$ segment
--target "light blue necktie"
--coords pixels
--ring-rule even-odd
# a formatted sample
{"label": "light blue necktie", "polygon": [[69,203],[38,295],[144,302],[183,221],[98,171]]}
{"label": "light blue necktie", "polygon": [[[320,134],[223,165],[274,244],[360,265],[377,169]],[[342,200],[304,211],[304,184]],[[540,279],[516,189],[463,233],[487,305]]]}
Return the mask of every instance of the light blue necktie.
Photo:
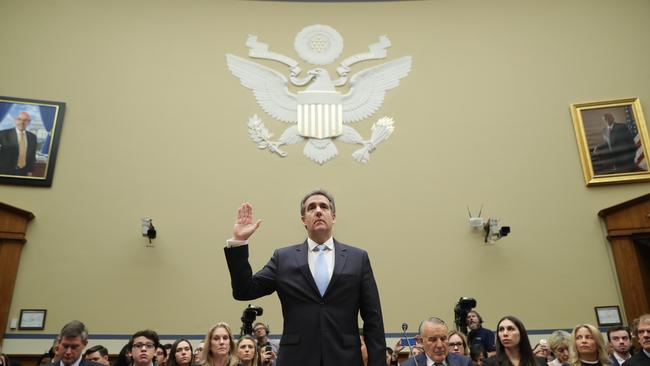
{"label": "light blue necktie", "polygon": [[325,256],[325,252],[327,248],[324,244],[320,244],[314,248],[314,251],[317,252],[315,260],[315,266],[314,270],[315,276],[315,281],[321,296],[323,296],[327,288],[329,281],[329,273],[327,265]]}

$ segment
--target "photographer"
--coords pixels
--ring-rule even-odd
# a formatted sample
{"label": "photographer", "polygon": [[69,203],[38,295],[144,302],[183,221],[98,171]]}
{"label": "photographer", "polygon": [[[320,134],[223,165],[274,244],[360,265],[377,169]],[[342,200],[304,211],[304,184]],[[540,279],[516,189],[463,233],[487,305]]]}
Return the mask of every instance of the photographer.
{"label": "photographer", "polygon": [[490,330],[482,327],[483,319],[477,311],[473,310],[467,314],[467,323],[470,330],[467,338],[470,346],[476,344],[481,344],[486,352],[491,356],[495,354],[495,334]]}

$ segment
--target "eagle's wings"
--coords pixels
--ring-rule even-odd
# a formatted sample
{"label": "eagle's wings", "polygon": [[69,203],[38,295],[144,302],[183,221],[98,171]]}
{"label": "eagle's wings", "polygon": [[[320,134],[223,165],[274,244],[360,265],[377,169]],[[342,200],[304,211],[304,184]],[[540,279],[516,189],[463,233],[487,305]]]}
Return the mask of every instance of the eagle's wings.
{"label": "eagle's wings", "polygon": [[228,68],[234,75],[240,79],[242,85],[252,90],[258,103],[262,109],[275,118],[287,123],[297,123],[297,95],[288,91],[288,80],[280,73],[272,69],[262,65],[231,54],[226,54]]}
{"label": "eagle's wings", "polygon": [[349,92],[343,96],[343,117],[344,123],[356,122],[369,117],[376,112],[383,102],[386,91],[399,85],[399,80],[408,75],[411,68],[412,59],[409,55],[396,60],[362,70],[353,76],[351,80],[351,88]]}

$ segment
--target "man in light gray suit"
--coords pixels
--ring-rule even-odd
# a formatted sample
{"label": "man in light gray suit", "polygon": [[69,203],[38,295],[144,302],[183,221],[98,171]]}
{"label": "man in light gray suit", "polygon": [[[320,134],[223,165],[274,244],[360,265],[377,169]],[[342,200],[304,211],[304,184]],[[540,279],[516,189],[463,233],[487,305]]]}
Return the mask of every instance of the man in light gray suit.
{"label": "man in light gray suit", "polygon": [[436,317],[432,317],[422,322],[419,329],[419,334],[417,337],[418,343],[423,344],[425,352],[407,360],[401,366],[472,366],[472,360],[468,357],[449,352],[448,337],[448,328],[444,321]]}

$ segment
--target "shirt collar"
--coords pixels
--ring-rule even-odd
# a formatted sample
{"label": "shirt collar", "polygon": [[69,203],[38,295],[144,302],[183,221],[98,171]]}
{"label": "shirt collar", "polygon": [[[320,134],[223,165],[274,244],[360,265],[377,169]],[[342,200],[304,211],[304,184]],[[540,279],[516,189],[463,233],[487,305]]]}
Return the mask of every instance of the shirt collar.
{"label": "shirt collar", "polygon": [[[319,245],[319,244],[314,241],[310,238],[307,238],[308,246],[309,251],[313,251],[315,247]],[[333,250],[334,248],[333,236],[332,238],[331,236],[328,240],[323,243],[329,250]]]}
{"label": "shirt collar", "polygon": [[[425,351],[425,355],[427,360],[427,365],[429,366],[434,365],[437,363],[427,355]],[[446,361],[446,357],[442,362],[438,362],[441,364],[445,366],[447,365]]]}

